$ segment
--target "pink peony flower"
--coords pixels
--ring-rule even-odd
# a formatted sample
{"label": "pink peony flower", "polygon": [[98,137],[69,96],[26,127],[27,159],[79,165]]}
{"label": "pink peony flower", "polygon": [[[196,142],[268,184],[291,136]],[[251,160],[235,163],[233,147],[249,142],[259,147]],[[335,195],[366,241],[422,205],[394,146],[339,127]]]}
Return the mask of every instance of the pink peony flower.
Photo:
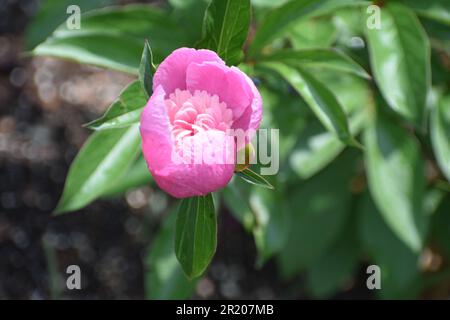
{"label": "pink peony flower", "polygon": [[197,50],[189,48],[180,48],[171,53],[159,66],[154,75],[153,82],[153,92],[141,116],[140,127],[143,154],[151,173],[159,187],[175,197],[181,198],[204,195],[222,188],[228,184],[234,172],[236,152],[242,145],[236,146],[236,139],[229,133],[230,129],[241,129],[247,132],[255,132],[259,127],[262,114],[262,99],[251,79],[237,68],[226,66],[214,51],[206,50]]}

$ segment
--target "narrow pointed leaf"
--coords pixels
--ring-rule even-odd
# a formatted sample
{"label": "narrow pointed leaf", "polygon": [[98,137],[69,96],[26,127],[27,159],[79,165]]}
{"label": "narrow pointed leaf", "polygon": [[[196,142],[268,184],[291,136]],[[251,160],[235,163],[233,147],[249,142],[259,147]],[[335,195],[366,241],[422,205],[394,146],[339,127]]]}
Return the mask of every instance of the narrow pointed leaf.
{"label": "narrow pointed leaf", "polygon": [[151,48],[147,39],[145,42],[140,64],[139,69],[139,78],[142,88],[149,98],[152,94],[152,83],[153,75],[156,69],[155,65],[153,63],[153,56]]}
{"label": "narrow pointed leaf", "polygon": [[165,12],[152,6],[137,4],[93,10],[82,14],[80,29],[68,29],[65,23],[58,27],[46,41],[38,45],[32,52],[35,55],[51,56],[73,60],[78,62],[112,69],[137,75],[142,51],[142,43],[148,38],[154,48],[153,53],[157,61],[161,60],[168,54],[183,43],[181,39],[183,32]]}
{"label": "narrow pointed leaf", "polygon": [[244,180],[249,183],[255,185],[270,189],[274,189],[274,187],[264,178],[255,172],[247,168],[247,169],[244,170],[239,172],[236,172],[237,175]]}
{"label": "narrow pointed leaf", "polygon": [[94,132],[80,151],[70,167],[64,188],[63,194],[54,213],[61,213],[76,210],[85,206],[95,199],[102,195],[108,188],[112,184],[122,176],[122,175],[134,161],[140,148],[140,138],[138,125],[134,125],[128,128]]}
{"label": "narrow pointed leaf", "polygon": [[422,26],[412,10],[400,4],[390,2],[381,9],[381,29],[371,28],[366,30],[372,67],[375,79],[384,97],[391,108],[416,125],[422,128],[424,116],[427,93],[430,86],[430,47],[428,39]]}
{"label": "narrow pointed leaf", "polygon": [[307,49],[303,50],[286,50],[278,51],[272,54],[261,57],[261,61],[271,61],[280,62],[294,66],[300,66],[321,69],[327,69],[354,74],[363,78],[370,79],[370,75],[358,64],[344,53],[331,49]]}
{"label": "narrow pointed leaf", "polygon": [[109,186],[102,195],[102,197],[114,197],[122,194],[129,190],[133,189],[147,185],[151,185],[153,180],[148,168],[145,160],[141,154],[138,158],[129,168],[122,176],[122,177]]}
{"label": "narrow pointed leaf", "polygon": [[300,68],[293,68],[281,63],[270,62],[263,64],[281,75],[303,98],[317,117],[327,130],[333,133],[345,144],[355,146],[359,146],[358,142],[352,137],[344,110],[334,95],[324,84],[319,81],[311,74],[305,70]]}
{"label": "narrow pointed leaf", "polygon": [[196,278],[203,274],[213,257],[216,249],[217,239],[217,224],[212,195],[210,195],[187,198],[182,200],[178,211],[175,235],[175,252],[183,270],[189,278]]}
{"label": "narrow pointed leaf", "polygon": [[212,0],[205,13],[203,28],[203,38],[199,45],[202,48],[210,49],[216,51],[221,58],[229,65],[237,65],[243,58],[242,48],[247,37],[250,21],[251,11],[250,0]]}
{"label": "narrow pointed leaf", "polygon": [[[307,127],[306,131],[299,136],[298,144],[294,148],[290,155],[289,160],[292,169],[303,179],[307,179],[316,174],[336,158],[345,148],[345,144],[336,138],[334,134],[324,130],[318,122],[313,122]],[[350,120],[350,126],[353,134],[358,134],[362,129],[365,120],[363,112],[354,115]]]}
{"label": "narrow pointed leaf", "polygon": [[370,4],[370,1],[350,0],[292,0],[280,6],[269,11],[263,18],[250,47],[250,56],[256,56],[264,46],[274,39],[284,30],[293,23],[302,19],[306,19],[312,17],[329,13],[334,11],[339,8],[349,6]]}
{"label": "narrow pointed leaf", "polygon": [[418,252],[422,247],[427,227],[427,217],[424,211],[424,189],[425,185],[424,164],[418,146],[411,136],[400,127],[386,119],[378,119],[365,130],[365,143],[366,149],[365,160],[367,169],[369,188],[375,203],[387,224],[392,230],[411,250]]}
{"label": "narrow pointed leaf", "polygon": [[147,97],[142,88],[140,82],[136,80],[130,84],[122,91],[120,95],[113,103],[102,117],[84,125],[92,129],[97,130],[120,128],[126,127],[139,122],[141,113],[147,101]]}

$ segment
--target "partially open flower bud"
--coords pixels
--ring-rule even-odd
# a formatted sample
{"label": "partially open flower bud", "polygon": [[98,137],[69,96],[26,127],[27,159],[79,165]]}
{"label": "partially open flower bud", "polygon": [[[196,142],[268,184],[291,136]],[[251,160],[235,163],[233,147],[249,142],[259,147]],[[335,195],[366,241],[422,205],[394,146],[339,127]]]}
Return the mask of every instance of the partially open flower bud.
{"label": "partially open flower bud", "polygon": [[237,152],[236,164],[235,168],[235,172],[239,172],[244,170],[248,168],[255,157],[255,151],[253,145],[249,142],[246,146]]}
{"label": "partially open flower bud", "polygon": [[229,129],[247,132],[255,132],[259,127],[262,116],[262,98],[253,81],[237,67],[229,67],[215,52],[204,49],[179,48],[170,54],[158,67],[153,77],[153,92],[141,115],[140,128],[143,155],[153,177],[160,188],[176,198],[186,198],[205,195],[223,188],[228,184],[233,176],[235,166],[234,157],[241,144],[237,145],[234,134],[230,134]]}

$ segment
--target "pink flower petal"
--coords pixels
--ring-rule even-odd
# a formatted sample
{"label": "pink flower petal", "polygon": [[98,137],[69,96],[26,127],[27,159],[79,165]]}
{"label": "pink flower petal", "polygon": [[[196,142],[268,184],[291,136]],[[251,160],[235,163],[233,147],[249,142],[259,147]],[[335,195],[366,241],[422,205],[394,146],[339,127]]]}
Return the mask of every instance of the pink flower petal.
{"label": "pink flower petal", "polygon": [[[203,195],[219,190],[228,184],[234,172],[234,165],[235,148],[233,138],[226,135],[224,131],[214,130],[202,131],[193,136],[189,136],[184,144],[185,158],[177,159],[174,155],[175,146],[170,129],[169,118],[164,100],[165,94],[162,86],[158,86],[149,100],[142,114],[140,130],[142,138],[142,150],[149,169],[156,182],[160,188],[175,197],[182,198]],[[186,160],[194,160],[197,153],[192,152],[194,146],[201,146],[200,163]]]}
{"label": "pink flower petal", "polygon": [[[246,109],[240,118],[234,121],[233,125],[233,129],[241,129],[245,131],[249,130],[254,133],[259,129],[260,124],[262,117],[262,99],[260,94],[253,82],[245,73],[244,75],[245,79],[247,83],[251,89],[253,96],[250,107]],[[253,137],[251,136],[249,140]]]}
{"label": "pink flower petal", "polygon": [[233,119],[238,119],[251,104],[253,97],[252,89],[245,77],[245,74],[235,67],[228,67],[223,64],[215,62],[204,62],[202,63],[191,63],[188,67],[186,77],[187,89],[193,92],[196,90],[204,90],[211,95],[217,95],[221,101],[226,103],[227,107],[233,111]]}
{"label": "pink flower petal", "polygon": [[[203,195],[216,191],[226,186],[233,176],[235,166],[234,162],[235,152],[234,142],[232,137],[226,135],[223,131],[212,130],[197,133],[191,141],[192,145],[201,145],[204,147],[202,151],[204,154],[199,156],[203,163],[199,164],[177,164],[172,162],[167,164],[163,169],[152,173],[152,174],[160,188],[177,198],[182,198]],[[194,159],[196,155],[191,153],[186,159]],[[232,160],[228,164],[226,160],[227,157]]]}
{"label": "pink flower petal", "polygon": [[175,89],[186,90],[186,70],[189,64],[194,63],[201,63],[207,61],[213,61],[224,66],[224,63],[215,52],[203,49],[199,50],[188,48],[180,48],[173,51],[158,67],[153,78],[153,91],[160,85],[162,86],[166,94],[168,95],[175,91]]}
{"label": "pink flower petal", "polygon": [[[252,80],[237,68],[228,66],[212,51],[181,48],[176,50],[161,63],[153,78],[153,93],[142,113],[140,130],[142,138],[142,150],[149,169],[159,187],[175,197],[182,198],[208,194],[226,186],[234,173],[236,149],[241,149],[243,145],[236,146],[234,138],[226,133],[228,128],[241,129],[245,131],[258,129],[261,121],[262,111],[262,99]],[[252,136],[246,138],[247,143]]]}
{"label": "pink flower petal", "polygon": [[154,91],[142,113],[140,123],[140,131],[142,139],[142,149],[144,157],[151,172],[159,170],[164,166],[166,159],[171,157],[173,144],[167,111],[164,100],[165,93],[161,85],[154,90]]}

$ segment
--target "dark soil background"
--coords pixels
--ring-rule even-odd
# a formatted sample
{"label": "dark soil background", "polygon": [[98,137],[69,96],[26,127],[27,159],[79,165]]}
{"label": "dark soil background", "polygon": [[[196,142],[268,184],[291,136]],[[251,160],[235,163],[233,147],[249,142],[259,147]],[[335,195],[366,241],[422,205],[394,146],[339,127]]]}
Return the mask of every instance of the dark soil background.
{"label": "dark soil background", "polygon": [[[131,79],[124,75],[50,58],[23,58],[25,27],[38,6],[38,1],[0,0],[0,299],[145,299],[143,256],[162,217],[156,213],[172,202],[159,191],[146,187],[131,192],[119,199],[99,200],[80,211],[54,217],[52,213],[62,192],[65,178],[70,164],[90,132],[81,125],[99,116]],[[263,269],[255,271],[255,249],[253,240],[227,212],[223,210],[220,214],[218,251],[206,277],[197,286],[194,298],[270,299],[277,298],[305,298],[302,277],[290,283],[284,283],[278,278],[274,261],[269,262]],[[66,267],[72,264],[80,265],[82,273],[82,290],[65,290]],[[369,295],[362,282],[349,284],[348,290],[335,298],[361,298]]]}

